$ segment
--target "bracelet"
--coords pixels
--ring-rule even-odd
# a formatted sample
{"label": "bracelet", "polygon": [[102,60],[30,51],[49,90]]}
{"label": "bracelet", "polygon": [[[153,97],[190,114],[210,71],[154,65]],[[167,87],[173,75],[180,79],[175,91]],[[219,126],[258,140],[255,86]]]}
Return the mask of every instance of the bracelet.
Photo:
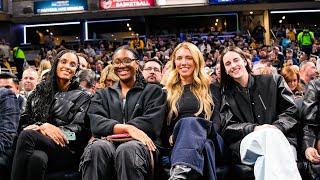
{"label": "bracelet", "polygon": [[35,125],[36,125],[40,126],[44,124],[41,122],[36,122]]}

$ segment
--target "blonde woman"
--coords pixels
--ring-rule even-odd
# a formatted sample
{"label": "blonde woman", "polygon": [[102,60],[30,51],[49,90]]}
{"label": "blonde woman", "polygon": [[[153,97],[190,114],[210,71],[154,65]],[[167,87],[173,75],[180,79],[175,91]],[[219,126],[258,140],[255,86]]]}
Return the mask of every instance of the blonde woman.
{"label": "blonde woman", "polygon": [[113,70],[113,68],[111,64],[109,65],[102,70],[100,80],[100,87],[103,88],[113,86],[114,83],[118,81],[119,81],[119,79],[115,74]]}
{"label": "blonde woman", "polygon": [[39,78],[41,76],[42,72],[48,69],[51,69],[51,62],[48,60],[42,60],[40,63],[39,70],[38,68],[38,72]]}
{"label": "blonde woman", "polygon": [[[167,97],[168,111],[168,121],[164,129],[166,136],[164,144],[173,146],[170,159],[171,161],[170,180],[185,178],[187,179],[200,178],[205,179],[206,177],[216,179],[214,164],[214,158],[205,160],[205,157],[214,157],[214,151],[212,147],[212,140],[216,137],[213,125],[219,118],[219,109],[220,97],[218,87],[210,85],[210,77],[206,74],[204,69],[205,63],[204,59],[199,49],[193,44],[187,42],[183,42],[176,47],[169,63],[171,63],[168,77],[166,87],[168,95]],[[209,167],[212,171],[204,170],[205,167]]]}

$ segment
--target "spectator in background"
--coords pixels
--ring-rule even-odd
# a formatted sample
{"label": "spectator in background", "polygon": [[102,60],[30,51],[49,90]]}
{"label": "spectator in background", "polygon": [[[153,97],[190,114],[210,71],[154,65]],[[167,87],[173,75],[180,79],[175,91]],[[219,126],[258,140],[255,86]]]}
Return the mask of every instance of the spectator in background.
{"label": "spectator in background", "polygon": [[264,43],[264,34],[266,31],[264,27],[262,26],[260,21],[258,21],[257,26],[253,29],[253,33],[254,39],[255,39],[257,43],[262,44]]}
{"label": "spectator in background", "polygon": [[103,61],[99,60],[95,63],[95,73],[99,75],[100,76],[103,69],[104,69],[104,65]]}
{"label": "spectator in background", "polygon": [[39,75],[40,81],[43,81],[48,80],[49,74],[49,73],[51,69],[47,69],[43,71],[42,72],[40,76]]}
{"label": "spectator in background", "polygon": [[282,52],[280,52],[280,48],[278,46],[274,46],[273,48],[273,52],[276,56],[277,60],[279,61],[279,65],[278,68],[282,68],[283,66],[283,65],[285,58]]}
{"label": "spectator in background", "polygon": [[170,71],[169,71],[172,65],[171,63],[166,63],[163,69],[162,74],[162,79],[160,83],[161,85],[165,86],[167,82],[168,74],[169,76]]}
{"label": "spectator in background", "polygon": [[40,65],[38,71],[38,76],[40,77],[43,71],[48,70],[46,69],[51,69],[51,62],[48,60],[42,60],[40,63]]}
{"label": "spectator in background", "polygon": [[201,40],[198,46],[198,47],[200,50],[202,54],[206,54],[204,52],[206,49],[206,52],[210,52],[211,50],[211,48],[210,44],[208,44],[206,40]]}
{"label": "spectator in background", "polygon": [[215,67],[216,80],[218,81],[216,81],[219,85],[220,87],[221,75],[221,67],[220,62],[217,62],[216,66]]}
{"label": "spectator in background", "polygon": [[24,51],[18,46],[13,48],[13,57],[15,65],[17,69],[17,74],[18,72],[17,76],[19,80],[22,78],[23,69],[25,60],[26,60],[25,57]]}
{"label": "spectator in background", "polygon": [[9,59],[10,53],[10,47],[6,42],[4,39],[0,39],[0,50],[1,48],[0,52],[2,50],[4,54],[4,57],[8,57]]}
{"label": "spectator in background", "polygon": [[5,88],[0,88],[0,105],[1,103],[0,110],[0,138],[1,136],[0,143],[0,174],[1,180],[10,180],[10,176],[11,162],[14,151],[14,141],[18,133],[17,133],[19,122],[20,113],[19,104],[16,96],[14,92],[9,89]]}
{"label": "spectator in background", "polygon": [[96,76],[95,72],[90,69],[82,69],[84,70],[80,70],[77,76],[78,76],[80,84],[80,88],[81,87],[86,90],[89,94],[93,95],[95,93],[96,89]]}
{"label": "spectator in background", "polygon": [[39,77],[37,71],[31,68],[27,68],[29,69],[24,70],[22,77],[22,91],[20,91],[20,95],[22,95],[26,100],[28,97],[31,93],[36,87],[39,82]]}
{"label": "spectator in background", "polygon": [[79,58],[80,66],[78,67],[82,70],[84,70],[89,69],[88,56],[82,53],[77,53],[77,55]]}
{"label": "spectator in background", "polygon": [[50,62],[52,65],[53,61],[53,56],[55,56],[54,50],[51,50],[47,51],[47,53],[45,59],[41,59],[44,60],[46,60]]}
{"label": "spectator in background", "polygon": [[113,67],[112,65],[107,65],[109,66],[105,67],[101,73],[100,82],[100,86],[101,88],[105,88],[113,86],[115,83],[119,81],[118,75],[117,77],[114,72]]}
{"label": "spectator in background", "polygon": [[292,60],[292,61],[294,65],[299,65],[299,63],[297,59],[293,57],[293,50],[288,48],[286,50],[285,59],[288,60]]}
{"label": "spectator in background", "polygon": [[134,49],[139,53],[139,58],[140,60],[140,56],[144,55],[143,54],[143,50],[145,47],[144,41],[140,39],[138,34],[136,34],[134,40],[133,38],[130,42],[130,47]]}
{"label": "spectator in background", "polygon": [[95,57],[96,56],[96,52],[95,51],[92,47],[91,44],[87,44],[87,48],[85,49],[84,50],[87,55],[91,57]]}
{"label": "spectator in background", "polygon": [[308,84],[311,80],[317,76],[316,67],[314,63],[312,62],[306,61],[304,61],[300,63],[300,70],[299,74],[300,76],[300,83],[302,87],[302,88],[304,92]]}
{"label": "spectator in background", "polygon": [[19,81],[17,77],[14,74],[10,73],[1,73],[0,76],[0,88],[3,87],[12,90],[16,95],[18,100],[20,111],[21,112],[23,112],[25,107],[26,99],[19,95]]}
{"label": "spectator in background", "polygon": [[259,62],[260,60],[260,58],[257,53],[257,50],[253,49],[251,50],[252,60],[253,65]]}
{"label": "spectator in background", "polygon": [[286,35],[291,41],[295,41],[296,39],[296,30],[293,26],[292,28],[290,24],[290,27],[286,29]]}
{"label": "spectator in background", "polygon": [[2,60],[2,64],[8,71],[12,73],[11,66],[9,62],[9,58],[10,57],[4,56]]}
{"label": "spectator in background", "polygon": [[314,33],[307,28],[304,28],[303,31],[298,34],[297,39],[299,44],[302,51],[306,53],[308,57],[309,57],[312,51],[312,47],[314,40]]}
{"label": "spectator in background", "polygon": [[299,72],[295,70],[295,69],[290,66],[286,67],[284,67],[281,72],[281,74],[284,78],[288,85],[291,90],[296,98],[298,97],[302,97],[303,93],[303,91],[300,84],[300,77]]}
{"label": "spectator in background", "polygon": [[153,58],[145,62],[144,64],[142,73],[145,79],[148,83],[159,84],[159,86],[162,78],[162,70],[163,66],[161,62],[161,61],[158,60]]}

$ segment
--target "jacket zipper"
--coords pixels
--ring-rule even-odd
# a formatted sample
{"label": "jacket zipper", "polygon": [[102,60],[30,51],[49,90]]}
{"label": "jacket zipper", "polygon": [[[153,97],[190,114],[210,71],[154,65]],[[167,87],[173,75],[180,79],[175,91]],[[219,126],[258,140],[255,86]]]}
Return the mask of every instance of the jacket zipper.
{"label": "jacket zipper", "polygon": [[258,95],[261,102],[265,110],[267,110],[265,105],[262,99],[260,94]]}

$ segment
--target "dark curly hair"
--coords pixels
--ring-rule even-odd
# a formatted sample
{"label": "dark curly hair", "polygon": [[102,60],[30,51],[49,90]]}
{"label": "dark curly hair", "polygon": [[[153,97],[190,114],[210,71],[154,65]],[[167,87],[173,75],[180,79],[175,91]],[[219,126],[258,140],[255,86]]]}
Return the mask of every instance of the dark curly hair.
{"label": "dark curly hair", "polygon": [[[77,58],[78,62],[78,67],[79,67],[79,59],[75,52],[67,49],[61,49],[57,54],[54,58],[54,59],[51,70],[50,70],[48,79],[38,84],[36,88],[33,92],[28,98],[26,108],[26,110],[24,114],[28,116],[29,125],[30,124],[36,122],[47,122],[47,121],[49,117],[49,111],[55,95],[59,90],[57,82],[57,76],[56,72],[59,60],[64,54],[69,53],[75,54]],[[76,89],[80,86],[79,85],[76,81],[76,76],[74,76],[71,81],[68,91],[71,90]],[[79,69],[79,68],[77,68],[76,72],[76,74]]]}

